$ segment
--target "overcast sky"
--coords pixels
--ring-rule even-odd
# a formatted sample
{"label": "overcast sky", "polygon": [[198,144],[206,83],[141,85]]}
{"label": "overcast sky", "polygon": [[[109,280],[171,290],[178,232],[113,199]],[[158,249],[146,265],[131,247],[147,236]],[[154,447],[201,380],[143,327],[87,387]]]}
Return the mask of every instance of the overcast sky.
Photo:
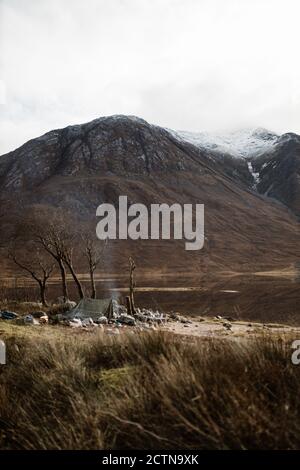
{"label": "overcast sky", "polygon": [[4,153],[51,129],[88,121],[100,116],[115,114],[134,114],[156,124],[180,130],[205,131],[234,130],[246,127],[264,127],[280,133],[290,131],[300,133],[300,83],[299,36],[300,0],[0,0],[0,80],[0,153]]}

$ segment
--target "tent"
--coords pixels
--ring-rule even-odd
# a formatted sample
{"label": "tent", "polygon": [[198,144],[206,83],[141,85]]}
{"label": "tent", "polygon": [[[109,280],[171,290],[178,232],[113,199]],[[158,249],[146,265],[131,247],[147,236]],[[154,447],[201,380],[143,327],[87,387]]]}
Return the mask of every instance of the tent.
{"label": "tent", "polygon": [[72,319],[76,318],[79,319],[92,318],[95,322],[100,316],[105,316],[110,319],[118,308],[118,302],[114,299],[110,298],[102,299],[94,299],[84,298],[71,310],[62,316],[66,319]]}

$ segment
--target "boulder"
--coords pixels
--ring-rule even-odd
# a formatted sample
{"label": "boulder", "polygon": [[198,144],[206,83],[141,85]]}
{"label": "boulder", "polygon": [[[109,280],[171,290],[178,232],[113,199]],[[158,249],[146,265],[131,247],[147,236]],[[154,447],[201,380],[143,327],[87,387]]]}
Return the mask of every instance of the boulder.
{"label": "boulder", "polygon": [[118,322],[121,323],[131,326],[134,326],[136,323],[136,321],[134,317],[130,315],[124,314],[123,314],[118,318]]}
{"label": "boulder", "polygon": [[24,317],[24,324],[27,325],[38,325],[39,323],[39,321],[33,317],[33,316],[29,314]]}
{"label": "boulder", "polygon": [[97,326],[94,322],[92,318],[86,318],[82,320],[82,326],[86,327],[89,326]]}
{"label": "boulder", "polygon": [[48,315],[44,314],[46,315],[44,315],[40,317],[39,318],[39,323],[42,324],[48,324],[49,318],[48,320]]}
{"label": "boulder", "polygon": [[40,319],[42,317],[46,316],[48,317],[46,313],[43,311],[33,311],[35,312],[31,312],[27,315],[31,315],[33,318]]}
{"label": "boulder", "polygon": [[108,320],[106,316],[101,316],[97,319],[96,323],[103,324],[108,324]]}
{"label": "boulder", "polygon": [[79,319],[73,318],[75,319],[70,320],[69,322],[69,326],[73,328],[74,328],[82,327],[82,321]]}
{"label": "boulder", "polygon": [[184,324],[191,324],[192,322],[193,321],[189,320],[182,316],[181,315],[178,319],[178,321],[179,321]]}

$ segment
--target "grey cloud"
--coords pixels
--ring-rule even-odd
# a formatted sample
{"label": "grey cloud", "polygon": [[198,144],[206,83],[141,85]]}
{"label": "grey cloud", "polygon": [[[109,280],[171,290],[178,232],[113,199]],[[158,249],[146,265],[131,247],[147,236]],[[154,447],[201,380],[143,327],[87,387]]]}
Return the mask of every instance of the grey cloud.
{"label": "grey cloud", "polygon": [[0,105],[0,154],[13,149],[25,141],[51,129],[89,120],[99,116],[120,113],[138,115],[152,122],[172,128],[199,131],[210,131],[262,125],[277,132],[293,131],[299,133],[300,94],[298,87],[300,76],[300,65],[297,59],[299,42],[298,23],[300,8],[299,0],[243,0],[133,0],[5,0],[0,2],[1,30],[0,55],[1,73],[0,78],[6,82],[6,102]]}

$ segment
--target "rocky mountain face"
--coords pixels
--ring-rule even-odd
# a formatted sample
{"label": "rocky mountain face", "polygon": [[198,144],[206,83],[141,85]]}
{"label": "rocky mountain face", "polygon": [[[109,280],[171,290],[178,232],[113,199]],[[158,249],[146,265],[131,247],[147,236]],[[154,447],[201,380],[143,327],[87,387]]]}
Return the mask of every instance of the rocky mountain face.
{"label": "rocky mountain face", "polygon": [[171,141],[168,134],[165,130],[148,125],[145,121],[134,118],[125,118],[120,116],[109,118],[102,118],[84,125],[72,126],[65,129],[50,132],[39,138],[29,142],[17,150],[1,158],[1,175],[3,179],[2,188],[11,191],[32,189],[57,175],[63,177],[113,175],[126,178],[134,175],[144,176],[156,173],[165,173],[175,171],[191,170],[195,168],[195,164],[191,158],[185,158],[179,144]]}
{"label": "rocky mountain face", "polygon": [[230,152],[230,146],[224,151],[201,145],[160,127],[151,125],[139,118],[124,116],[114,116],[98,119],[89,123],[52,131],[39,138],[31,140],[18,149],[0,157],[0,199],[3,207],[7,206],[12,215],[21,203],[22,211],[29,214],[38,207],[53,209],[60,208],[73,215],[75,220],[97,224],[96,209],[102,201],[117,204],[119,195],[127,195],[129,203],[141,202],[148,206],[154,203],[205,203],[205,233],[206,239],[204,249],[196,253],[184,251],[184,241],[141,240],[137,241],[117,241],[110,244],[112,270],[125,263],[129,254],[133,254],[146,269],[191,271],[207,269],[248,271],[292,265],[300,257],[298,215],[300,211],[299,188],[299,136],[288,134],[279,138],[265,134],[264,139],[269,142],[259,154],[238,157]]}
{"label": "rocky mountain face", "polygon": [[280,136],[264,129],[247,129],[223,135],[213,135],[205,133],[172,132],[179,140],[190,142],[198,148],[204,150],[208,150],[216,161],[222,162],[224,171],[240,181],[246,183],[248,187],[263,195],[276,199],[299,216],[300,210],[300,136],[292,133],[287,133]]}
{"label": "rocky mountain face", "polygon": [[298,216],[300,216],[300,136],[290,133],[283,135],[279,138],[277,143],[272,150],[265,153],[258,158],[252,160],[252,167],[258,176],[257,187],[258,192],[281,202]]}

